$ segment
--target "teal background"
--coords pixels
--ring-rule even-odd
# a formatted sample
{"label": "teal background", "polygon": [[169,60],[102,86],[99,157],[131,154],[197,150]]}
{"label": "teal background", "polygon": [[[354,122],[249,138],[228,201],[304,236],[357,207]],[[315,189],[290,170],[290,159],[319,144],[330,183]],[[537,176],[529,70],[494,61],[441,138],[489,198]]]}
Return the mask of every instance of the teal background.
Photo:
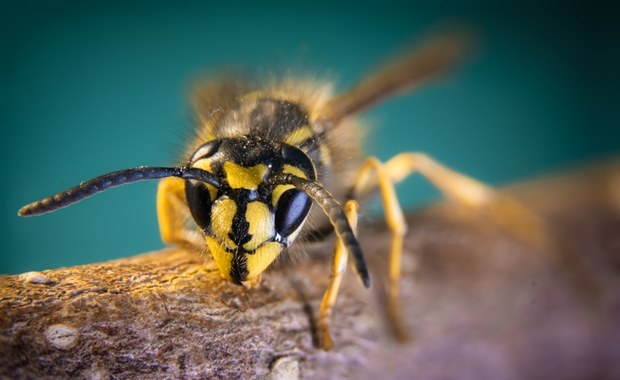
{"label": "teal background", "polygon": [[[106,260],[160,248],[155,208],[156,182],[134,184],[107,192],[58,212],[35,218],[18,218],[16,212],[22,205],[108,171],[140,165],[174,165],[192,124],[186,96],[191,79],[228,67],[248,67],[260,73],[291,71],[335,80],[339,89],[345,88],[428,28],[446,19],[465,21],[479,29],[481,40],[477,55],[447,78],[410,96],[393,99],[364,115],[375,126],[367,150],[384,160],[401,151],[424,151],[459,170],[497,186],[618,152],[620,137],[618,112],[618,31],[611,6],[601,2],[531,1],[439,1],[381,2],[376,5],[351,2],[241,2],[41,1],[13,1],[0,4],[0,109],[2,176],[0,203],[1,238],[0,273],[14,273]],[[411,207],[436,198],[438,194],[420,179],[411,179],[398,188],[404,203]]]}

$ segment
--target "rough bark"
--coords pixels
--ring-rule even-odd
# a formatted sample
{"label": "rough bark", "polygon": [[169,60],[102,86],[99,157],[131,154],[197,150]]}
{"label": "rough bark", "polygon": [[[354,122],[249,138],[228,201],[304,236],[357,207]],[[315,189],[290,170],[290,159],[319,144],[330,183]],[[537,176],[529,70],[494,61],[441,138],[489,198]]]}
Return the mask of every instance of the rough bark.
{"label": "rough bark", "polygon": [[389,326],[385,321],[385,293],[382,287],[389,236],[382,223],[367,221],[360,234],[374,280],[373,289],[365,290],[351,272],[346,276],[335,313],[333,330],[336,346],[330,353],[316,348],[313,336],[317,308],[329,277],[329,255],[333,240],[308,245],[302,258],[281,264],[267,273],[258,289],[247,289],[224,282],[214,267],[201,255],[176,248],[109,262],[2,277],[0,293],[0,378],[149,378],[272,378],[309,378],[532,379],[620,379],[620,160],[558,177],[531,182],[506,190],[541,215],[582,260],[579,268],[599,285],[585,290],[566,273],[567,268],[537,253],[480,215],[449,204],[441,204],[409,215],[410,231],[406,237],[401,299],[404,321],[413,339],[406,344],[392,340]]}

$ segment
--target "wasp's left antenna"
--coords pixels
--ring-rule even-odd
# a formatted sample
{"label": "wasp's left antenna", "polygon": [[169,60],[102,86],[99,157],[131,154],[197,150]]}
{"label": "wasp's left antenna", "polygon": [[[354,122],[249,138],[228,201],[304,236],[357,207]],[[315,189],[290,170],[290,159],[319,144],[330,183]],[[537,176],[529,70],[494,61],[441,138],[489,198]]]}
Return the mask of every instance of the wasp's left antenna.
{"label": "wasp's left antenna", "polygon": [[289,174],[281,174],[276,176],[272,179],[274,183],[281,184],[290,184],[294,186],[299,190],[305,193],[316,202],[321,207],[333,226],[337,235],[341,240],[346,249],[353,257],[355,264],[355,270],[366,288],[370,287],[371,281],[360,246],[347,220],[346,215],[342,207],[332,194],[325,189],[317,182],[311,181]]}
{"label": "wasp's left antenna", "polygon": [[38,215],[54,211],[80,201],[95,194],[111,188],[127,184],[144,180],[157,179],[168,177],[177,177],[185,179],[195,179],[212,185],[216,187],[220,186],[218,179],[212,174],[206,171],[200,169],[188,167],[142,167],[131,168],[105,174],[82,183],[79,185],[49,197],[31,203],[21,208],[18,212],[18,216],[31,216]]}

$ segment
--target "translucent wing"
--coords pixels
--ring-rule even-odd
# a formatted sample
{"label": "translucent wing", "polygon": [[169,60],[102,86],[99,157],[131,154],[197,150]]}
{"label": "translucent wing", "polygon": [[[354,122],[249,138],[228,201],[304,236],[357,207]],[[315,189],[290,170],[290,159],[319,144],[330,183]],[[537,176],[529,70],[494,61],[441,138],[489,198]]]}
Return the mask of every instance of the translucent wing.
{"label": "translucent wing", "polygon": [[328,103],[326,116],[324,120],[329,123],[337,124],[342,119],[360,112],[391,96],[411,91],[415,87],[446,72],[464,57],[469,49],[471,39],[469,33],[465,31],[459,31],[434,37],[403,55],[399,59],[370,75],[350,89],[337,96]]}

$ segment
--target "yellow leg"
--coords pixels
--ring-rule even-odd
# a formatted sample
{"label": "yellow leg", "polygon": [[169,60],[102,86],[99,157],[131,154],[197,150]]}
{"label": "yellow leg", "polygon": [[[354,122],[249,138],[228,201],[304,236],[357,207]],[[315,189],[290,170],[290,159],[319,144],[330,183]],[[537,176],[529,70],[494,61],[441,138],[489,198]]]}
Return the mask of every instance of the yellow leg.
{"label": "yellow leg", "polygon": [[408,335],[400,317],[399,308],[399,283],[401,272],[401,263],[403,239],[407,231],[407,225],[393,185],[393,179],[387,166],[382,164],[376,157],[369,157],[364,163],[360,170],[352,192],[354,199],[359,194],[368,191],[370,186],[369,178],[372,171],[376,174],[372,186],[378,186],[379,188],[385,212],[385,216],[387,224],[392,233],[392,242],[389,257],[389,279],[388,302],[388,316],[396,338],[402,341],[408,340]]}
{"label": "yellow leg", "polygon": [[199,232],[188,228],[187,221],[192,219],[185,198],[184,180],[174,177],[170,177],[161,180],[158,185],[157,198],[157,212],[161,238],[164,243],[183,247],[188,245],[197,248],[203,247],[203,240]]}
{"label": "yellow leg", "polygon": [[370,157],[361,168],[352,191],[353,199],[363,196],[373,189],[379,187],[385,211],[386,222],[392,233],[392,241],[389,260],[388,316],[397,339],[403,341],[408,339],[407,331],[404,327],[399,310],[399,285],[401,273],[401,261],[403,240],[407,227],[393,184],[401,181],[411,174],[418,172],[425,177],[447,197],[466,207],[488,210],[494,220],[516,236],[536,248],[543,248],[547,240],[544,225],[537,217],[508,196],[498,195],[494,190],[480,182],[445,167],[424,154],[418,153],[403,153],[394,157],[384,164],[374,157]]}
{"label": "yellow leg", "polygon": [[[540,253],[551,255],[548,259],[553,260],[572,276],[570,280],[576,291],[595,297],[599,290],[591,275],[587,272],[580,257],[565,247],[561,247],[545,223],[535,214],[508,195],[496,192],[485,184],[445,167],[423,153],[403,153],[394,157],[382,166],[376,158],[369,158],[362,167],[356,180],[352,193],[353,198],[358,198],[379,187],[386,212],[386,220],[393,233],[392,247],[390,255],[388,313],[398,338],[402,338],[404,330],[400,322],[398,309],[398,286],[400,275],[400,261],[402,249],[402,233],[406,227],[392,184],[401,181],[417,171],[426,178],[447,197],[464,206],[482,211],[490,217],[492,221]],[[376,176],[371,176],[371,171],[375,172]]]}
{"label": "yellow leg", "polygon": [[[330,328],[333,310],[341,283],[343,275],[347,267],[348,258],[348,254],[342,242],[339,240],[334,250],[332,261],[332,270],[329,284],[324,294],[319,310],[319,315],[317,325],[317,331],[319,338],[319,343],[322,348],[329,351],[333,346],[333,340],[330,332]],[[356,232],[359,206],[356,201],[350,200],[343,207],[350,225],[355,234]]]}
{"label": "yellow leg", "polygon": [[551,240],[545,225],[536,215],[512,198],[504,194],[498,193],[488,186],[482,183],[448,168],[435,161],[427,155],[419,153],[403,153],[392,158],[385,164],[386,170],[389,174],[392,182],[398,182],[417,171],[426,178],[447,197],[464,206],[488,212],[492,220],[521,240],[538,250],[548,249]]}
{"label": "yellow leg", "polygon": [[[487,211],[494,221],[514,235],[534,248],[542,250],[548,248],[551,241],[546,226],[537,216],[509,196],[495,192],[492,188],[474,179],[447,168],[423,153],[403,153],[394,157],[382,166],[391,183],[398,183],[413,173],[418,172],[426,178],[447,197],[466,207]],[[363,195],[377,186],[377,179],[370,176],[370,172],[363,167],[357,179],[353,193],[355,198]],[[383,186],[379,182],[379,187],[383,193]]]}

